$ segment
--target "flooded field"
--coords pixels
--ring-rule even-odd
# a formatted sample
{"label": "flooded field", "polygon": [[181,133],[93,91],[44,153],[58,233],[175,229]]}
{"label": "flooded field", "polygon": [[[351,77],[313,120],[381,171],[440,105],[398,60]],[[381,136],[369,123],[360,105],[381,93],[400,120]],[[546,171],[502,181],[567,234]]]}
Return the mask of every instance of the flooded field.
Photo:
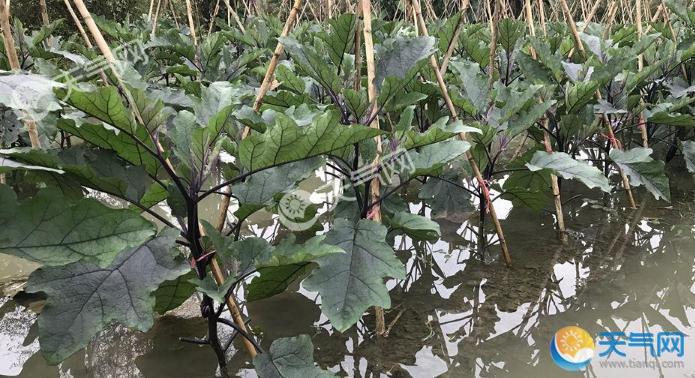
{"label": "flooded field", "polygon": [[[626,210],[621,202],[607,202],[593,192],[567,192],[567,218],[571,226],[567,243],[560,242],[554,232],[551,213],[501,206],[504,225],[515,260],[513,269],[504,268],[495,245],[480,249],[476,218],[462,223],[440,219],[443,239],[433,244],[398,237],[393,241],[399,256],[407,265],[407,279],[389,282],[393,306],[386,313],[388,337],[378,339],[373,333],[373,315],[364,316],[362,323],[342,334],[332,329],[316,304],[318,296],[299,287],[269,299],[245,304],[252,326],[266,349],[274,339],[303,333],[312,336],[317,364],[342,376],[564,376],[564,372],[554,365],[547,347],[555,332],[563,326],[578,325],[594,335],[607,331],[644,332],[680,331],[687,335],[695,335],[695,225],[695,206],[691,178],[682,182],[672,183],[674,196],[672,205],[647,200],[639,210]],[[42,299],[18,293],[24,278],[36,266],[2,255],[0,269],[5,295],[0,301],[0,375],[30,377],[149,376],[203,377],[218,374],[215,356],[209,348],[181,342],[178,337],[204,337],[206,322],[198,317],[199,309],[196,298],[157,320],[152,330],[142,334],[116,325],[101,333],[88,347],[57,366],[49,366],[39,352],[36,322]],[[651,367],[630,369],[631,377],[679,377],[695,375],[695,360],[673,358],[677,366],[672,367],[650,355],[646,348],[626,348],[624,361],[644,362]],[[229,372],[233,375],[256,376],[242,349],[231,347]],[[585,376],[615,377],[616,369],[601,363],[607,359],[595,356]],[[271,240],[277,224],[267,220],[249,228]],[[686,339],[685,356],[695,354],[695,344]],[[413,203],[410,209],[417,213],[421,205]],[[485,239],[493,239],[494,234],[488,231]]]}

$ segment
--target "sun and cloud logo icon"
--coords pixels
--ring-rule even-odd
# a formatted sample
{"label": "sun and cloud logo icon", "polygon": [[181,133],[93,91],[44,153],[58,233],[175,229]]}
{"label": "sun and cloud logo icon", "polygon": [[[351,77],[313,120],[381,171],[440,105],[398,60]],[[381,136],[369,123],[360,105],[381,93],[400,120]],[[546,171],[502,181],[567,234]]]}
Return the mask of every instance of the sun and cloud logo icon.
{"label": "sun and cloud logo icon", "polygon": [[558,330],[550,342],[550,353],[554,362],[563,369],[569,371],[578,371],[583,369],[590,363],[595,351],[595,344],[591,335],[585,330],[576,326],[567,326]]}

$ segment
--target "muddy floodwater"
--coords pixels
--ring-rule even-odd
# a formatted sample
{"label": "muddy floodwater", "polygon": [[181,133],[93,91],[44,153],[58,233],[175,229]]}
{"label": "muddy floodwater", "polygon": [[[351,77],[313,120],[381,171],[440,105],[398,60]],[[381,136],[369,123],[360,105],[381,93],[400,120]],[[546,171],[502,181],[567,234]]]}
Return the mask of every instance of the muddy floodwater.
{"label": "muddy floodwater", "polygon": [[[357,326],[342,334],[332,329],[316,304],[320,298],[296,285],[294,289],[273,298],[245,304],[252,327],[266,349],[275,338],[304,334],[312,336],[317,364],[342,376],[394,376],[398,377],[465,376],[554,377],[570,376],[695,377],[695,213],[695,191],[692,177],[671,180],[673,202],[655,202],[645,191],[636,192],[643,205],[639,210],[626,209],[621,191],[606,200],[599,192],[583,191],[568,184],[563,187],[568,238],[566,244],[557,239],[551,213],[519,209],[501,201],[498,206],[514,262],[512,269],[504,268],[491,229],[480,239],[476,213],[468,221],[439,219],[443,237],[435,244],[416,243],[396,236],[394,244],[407,269],[407,280],[389,282],[393,306],[387,312],[388,337],[377,339],[373,333],[373,318],[368,313]],[[0,375],[30,377],[206,377],[218,374],[215,356],[210,348],[179,342],[179,336],[203,337],[207,329],[194,298],[173,312],[159,318],[150,332],[140,333],[116,325],[101,333],[87,347],[56,367],[47,364],[39,351],[36,319],[43,300],[21,293],[22,283],[35,266],[3,254],[0,258],[0,286],[4,294],[0,299]],[[686,336],[684,358],[672,354],[653,357],[646,347],[623,347],[626,357],[614,356],[609,361],[645,362],[648,367],[619,369],[602,364],[606,359],[595,355],[586,373],[565,374],[552,362],[548,345],[556,331],[566,325],[578,325],[594,336],[606,331],[652,333],[683,332]],[[256,376],[242,349],[231,347],[229,374],[241,376]],[[261,220],[249,230],[269,238],[277,231],[275,221]],[[422,204],[414,202],[410,209],[418,212]],[[480,241],[494,244],[481,249]]]}

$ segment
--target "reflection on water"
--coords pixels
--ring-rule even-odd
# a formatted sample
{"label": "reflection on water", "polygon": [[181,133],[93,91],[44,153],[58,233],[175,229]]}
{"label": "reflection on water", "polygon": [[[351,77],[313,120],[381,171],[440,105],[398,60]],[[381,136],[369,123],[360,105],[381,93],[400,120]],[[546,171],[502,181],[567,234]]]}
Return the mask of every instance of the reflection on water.
{"label": "reflection on water", "polygon": [[[266,348],[275,339],[302,333],[312,335],[317,363],[343,376],[467,376],[554,377],[571,376],[553,365],[547,346],[555,331],[566,325],[578,325],[593,335],[606,331],[641,332],[680,331],[695,336],[695,219],[694,190],[679,191],[672,204],[648,202],[639,210],[623,209],[622,204],[596,197],[595,193],[573,192],[567,187],[565,198],[575,198],[565,206],[567,224],[572,226],[567,244],[557,241],[550,213],[533,213],[523,209],[509,209],[503,223],[513,254],[514,268],[508,269],[499,261],[495,245],[480,255],[477,223],[441,223],[444,237],[435,244],[415,243],[399,236],[393,241],[408,271],[406,280],[390,282],[393,305],[386,315],[390,336],[379,340],[372,334],[373,318],[368,313],[357,326],[342,334],[333,330],[315,303],[321,298],[300,288],[266,300],[247,304],[246,310],[252,317],[252,326]],[[35,318],[28,301],[14,301],[0,299],[0,374],[31,377],[134,376],[204,377],[216,375],[216,360],[210,348],[178,342],[178,336],[204,336],[206,329],[204,322],[195,316],[196,303],[158,320],[151,332],[141,333],[115,326],[102,333],[88,347],[57,367],[47,366],[37,349]],[[665,368],[618,370],[600,366],[601,358],[595,357],[584,375],[607,377],[629,374],[636,377],[695,375],[695,342],[686,338],[685,367],[674,369]],[[229,370],[243,376],[255,375],[243,352],[232,357]],[[625,348],[625,360],[646,361],[654,360],[644,348]],[[266,221],[250,229],[272,238],[277,224]],[[422,204],[413,204],[413,210],[419,210]]]}

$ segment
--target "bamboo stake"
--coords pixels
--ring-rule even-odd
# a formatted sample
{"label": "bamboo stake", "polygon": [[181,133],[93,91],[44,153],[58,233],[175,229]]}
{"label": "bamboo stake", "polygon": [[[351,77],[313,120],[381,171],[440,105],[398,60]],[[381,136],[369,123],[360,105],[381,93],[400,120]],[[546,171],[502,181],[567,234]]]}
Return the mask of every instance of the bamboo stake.
{"label": "bamboo stake", "polygon": [[[125,89],[121,78],[115,66],[115,58],[99,29],[85,5],[83,0],[74,0],[76,6],[96,43],[118,82],[120,89]],[[237,326],[243,331],[248,333],[246,324],[242,317],[234,297],[231,294],[227,299],[227,305],[232,316]],[[211,270],[214,278],[218,285],[224,284],[224,275],[214,255],[211,260]],[[138,122],[144,124],[142,118],[129,91],[123,90],[124,93],[131,109]],[[257,353],[254,345],[248,339],[244,338],[244,344],[249,354],[254,357]],[[164,160],[171,170],[174,170],[169,160]],[[161,146],[158,142],[155,147],[161,151]]]}
{"label": "bamboo stake", "polygon": [[231,14],[239,28],[242,33],[246,33],[246,31],[237,13],[232,7],[230,4],[229,0],[224,0],[226,6],[229,13],[231,13]]}
{"label": "bamboo stake", "polygon": [[540,18],[540,22],[542,30],[544,35],[547,35],[547,30],[546,26],[545,17],[544,5],[543,0],[538,0],[537,3],[538,3]]}
{"label": "bamboo stake", "polygon": [[[367,69],[367,75],[368,97],[370,104],[372,121],[369,127],[379,129],[379,125],[377,101],[377,92],[375,80],[375,69],[374,48],[372,36],[372,31],[371,0],[362,0],[363,29],[365,49],[365,57]],[[380,180],[372,178],[370,182],[370,192],[374,205],[370,212],[374,221],[380,223],[382,223],[380,201],[381,197],[380,186]],[[378,336],[383,336],[386,331],[383,307],[375,306],[376,332]],[[381,136],[376,136],[374,139],[376,143],[376,157],[373,163],[373,167],[378,168],[382,151]]]}
{"label": "bamboo stake", "polygon": [[[21,66],[17,54],[13,36],[11,30],[10,20],[9,19],[10,9],[4,1],[0,0],[0,25],[2,28],[2,33],[3,41],[11,70],[14,71],[21,71]],[[29,135],[32,148],[40,149],[41,145],[38,133],[36,122],[27,118],[23,123]]]}
{"label": "bamboo stake", "polygon": [[[586,53],[575,24],[565,0],[560,0],[566,19],[566,21],[569,25],[572,32],[577,50],[579,51],[582,57],[586,57]],[[622,150],[621,144],[615,136],[610,121],[604,112],[602,115],[603,121],[607,127],[608,137],[614,149]],[[625,188],[629,203],[631,208],[636,208],[636,205],[627,175],[620,169],[619,169],[622,179],[624,188]],[[601,95],[598,88],[595,93],[596,100],[601,100]]]}
{"label": "bamboo stake", "polygon": [[75,24],[85,43],[90,50],[93,46],[90,40],[79,19],[75,13],[71,5],[69,0],[63,0],[69,13]]}
{"label": "bamboo stake", "polygon": [[[641,0],[636,0],[635,16],[637,31],[637,36],[638,42],[642,37],[643,32],[642,27],[642,7]],[[640,112],[638,120],[638,126],[640,130],[642,139],[643,147],[648,148],[649,146],[647,129],[645,120],[642,112]],[[641,72],[643,68],[643,54],[640,53],[638,56],[638,72]],[[639,103],[644,104],[642,97]]]}
{"label": "bamboo stake", "polygon": [[50,22],[47,10],[46,0],[39,0],[39,5],[42,18],[43,25],[45,26],[50,24]]}
{"label": "bamboo stake", "polygon": [[215,20],[218,15],[220,7],[220,0],[217,0],[213,13],[213,14],[209,22],[208,35],[209,36],[211,35]]}
{"label": "bamboo stake", "polygon": [[154,1],[156,0],[150,0],[150,4],[147,18],[149,19],[147,20],[151,20],[152,15],[154,8]]}
{"label": "bamboo stake", "polygon": [[358,92],[361,88],[361,71],[362,67],[361,42],[361,27],[360,23],[361,7],[356,7],[355,13],[356,13],[355,31],[354,44],[355,66],[355,76],[353,85],[353,89]]}
{"label": "bamboo stake", "polygon": [[[587,16],[584,21],[584,23],[580,29],[579,30],[580,33],[584,31],[588,26],[592,19],[598,7],[601,3],[601,0],[597,0],[592,8],[590,12]],[[575,50],[574,46],[568,54],[568,59],[571,59]]]}
{"label": "bamboo stake", "polygon": [[463,5],[460,11],[460,17],[458,22],[455,28],[453,35],[446,52],[443,58],[440,70],[440,74],[443,75],[446,73],[448,66],[449,61],[452,56],[463,28],[465,12],[469,4],[469,0],[464,0]]}
{"label": "bamboo stake", "polygon": [[192,9],[190,0],[184,0],[186,1],[186,5],[187,15],[189,27],[193,42],[194,47],[196,50],[196,57],[197,55],[197,49],[198,43],[196,33],[195,23],[194,22]]}
{"label": "bamboo stake", "polygon": [[152,27],[151,34],[153,37],[155,36],[158,20],[160,10],[161,2],[163,0],[157,0],[157,4],[155,13],[154,14],[154,18],[152,21]]}
{"label": "bamboo stake", "polygon": [[[496,0],[495,3],[494,10],[490,16],[489,20],[489,24],[491,35],[490,49],[489,53],[488,74],[488,92],[491,93],[493,87],[494,81],[494,75],[496,58],[497,46],[497,23],[499,19],[500,10],[501,4],[500,5],[501,0]],[[489,99],[492,101],[492,98]]]}
{"label": "bamboo stake", "polygon": [[[551,173],[551,186],[554,199],[557,221],[558,232],[562,241],[566,241],[567,239],[566,231],[564,221],[564,214],[562,208],[562,203],[560,190],[557,176]],[[549,124],[548,118],[544,115],[543,120],[543,124],[544,146],[547,153],[553,153],[552,144],[548,130]],[[533,22],[531,4],[530,0],[525,0],[525,6],[526,18],[530,34],[535,37],[535,30]],[[532,47],[530,50],[533,60],[537,60],[536,52]],[[542,97],[539,102],[543,101]]]}
{"label": "bamboo stake", "polygon": [[177,15],[174,8],[173,4],[173,0],[172,0],[168,2],[169,9],[171,13],[177,29],[180,29],[180,26]]}
{"label": "bamboo stake", "polygon": [[[465,155],[471,167],[482,192],[483,192],[489,213],[495,227],[500,243],[503,257],[507,266],[511,266],[512,261],[509,252],[504,233],[487,189],[487,185],[472,154],[468,151]],[[451,114],[453,121],[459,118],[455,107],[448,93],[448,90],[441,74],[435,56],[430,56],[430,64],[435,74],[439,87],[448,109]],[[418,23],[421,35],[428,36],[429,34],[426,26],[419,6],[418,0],[413,0],[412,2]],[[459,139],[467,141],[467,133],[459,133]]]}
{"label": "bamboo stake", "polygon": [[[279,59],[284,50],[284,46],[279,41],[275,49],[267,70],[256,97],[253,106],[254,110],[258,112],[263,102],[263,99],[270,88]],[[295,0],[292,8],[289,14],[281,34],[280,37],[286,37],[291,29],[299,10],[301,6],[302,0]],[[243,131],[242,137],[246,137],[250,133],[250,129],[247,125]]]}

